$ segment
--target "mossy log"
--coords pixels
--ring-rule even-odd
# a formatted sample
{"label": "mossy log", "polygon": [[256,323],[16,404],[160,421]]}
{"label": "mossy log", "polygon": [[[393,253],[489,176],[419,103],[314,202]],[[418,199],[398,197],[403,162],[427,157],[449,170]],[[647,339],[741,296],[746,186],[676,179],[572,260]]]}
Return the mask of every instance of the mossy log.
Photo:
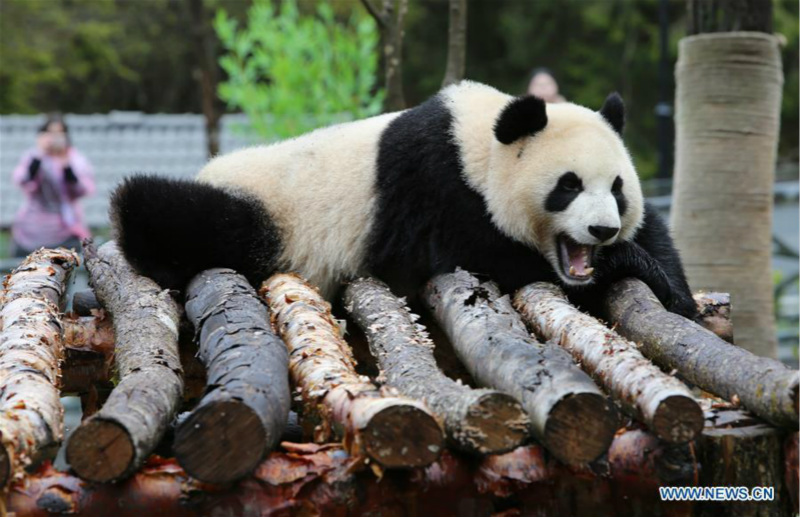
{"label": "mossy log", "polygon": [[561,289],[550,283],[538,282],[519,289],[514,298],[514,305],[528,325],[541,337],[559,343],[621,405],[625,412],[643,422],[660,438],[672,443],[684,443],[694,439],[703,427],[703,412],[686,385],[674,377],[663,372],[640,353],[635,344],[623,338],[594,318],[582,312],[570,303]]}
{"label": "mossy log", "polygon": [[437,366],[433,353],[434,345],[423,326],[416,323],[418,317],[410,312],[404,301],[393,295],[387,285],[373,278],[362,278],[351,282],[344,293],[344,302],[347,310],[366,334],[372,354],[376,357],[387,385],[398,389],[403,395],[425,402],[444,422],[448,438],[459,449],[481,454],[494,454],[510,450],[518,446],[528,433],[528,418],[518,401],[506,394],[493,390],[471,388],[446,377]]}
{"label": "mossy log", "polygon": [[383,467],[411,467],[428,465],[440,455],[443,444],[443,432],[436,420],[422,403],[394,395],[391,390],[379,390],[368,378],[357,375],[351,350],[340,334],[339,327],[332,318],[330,305],[323,299],[317,290],[295,274],[278,274],[265,281],[259,293],[267,300],[276,329],[289,349],[290,373],[294,382],[301,390],[306,412],[314,414],[319,423],[314,430],[314,441],[323,442],[328,441],[334,431],[344,438],[346,449],[355,456],[373,460]]}
{"label": "mossy log", "polygon": [[281,339],[272,331],[265,306],[247,280],[231,269],[211,269],[198,274],[188,285],[185,308],[187,316],[195,327],[199,342],[199,357],[207,370],[207,386],[205,394],[191,413],[181,419],[176,431],[174,449],[178,462],[193,477],[209,483],[228,483],[249,474],[277,443],[288,419],[290,400],[287,350]]}
{"label": "mossy log", "polygon": [[31,254],[5,279],[0,304],[0,427],[0,487],[4,487],[31,463],[55,454],[63,438],[63,409],[59,396],[60,364],[64,357],[63,330],[60,312],[63,307],[66,285],[71,273],[78,264],[78,257],[74,252],[60,248],[56,249],[41,249]]}
{"label": "mossy log", "polygon": [[711,332],[693,322],[666,310],[645,283],[635,279],[626,279],[616,283],[610,288],[605,300],[606,310],[616,331],[639,344],[642,353],[664,369],[677,371],[687,380],[705,390],[732,402],[740,403],[755,414],[775,425],[798,428],[798,387],[800,383],[800,373],[787,367],[777,360],[758,356],[726,342]]}
{"label": "mossy log", "polygon": [[533,434],[551,453],[568,464],[580,464],[594,460],[606,451],[617,428],[617,418],[612,406],[587,374],[580,370],[566,351],[552,343],[543,344],[536,341],[527,330],[520,316],[512,307],[508,296],[503,296],[495,284],[490,282],[482,283],[466,271],[459,270],[455,273],[437,276],[427,284],[424,295],[425,301],[448,336],[459,357],[479,384],[507,392],[519,399],[530,418]]}
{"label": "mossy log", "polygon": [[116,340],[115,361],[120,380],[101,410],[83,422],[70,437],[66,450],[67,461],[80,477],[91,481],[106,482],[119,480],[134,473],[155,448],[174,416],[183,391],[182,371],[178,353],[178,330],[181,310],[169,293],[148,278],[138,275],[124,259],[113,241],[105,244],[98,250],[87,240],[84,250],[91,283],[100,302],[113,319]]}

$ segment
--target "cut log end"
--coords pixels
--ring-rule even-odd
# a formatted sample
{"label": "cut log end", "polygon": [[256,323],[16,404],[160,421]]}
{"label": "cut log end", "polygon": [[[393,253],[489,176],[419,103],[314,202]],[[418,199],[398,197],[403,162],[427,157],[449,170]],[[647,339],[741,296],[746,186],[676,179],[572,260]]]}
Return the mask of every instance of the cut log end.
{"label": "cut log end", "polygon": [[135,448],[130,435],[123,426],[113,421],[101,419],[96,419],[86,422],[76,429],[70,438],[66,451],[66,459],[72,468],[82,479],[97,482],[108,482],[117,480],[125,476],[132,467],[135,459]]}
{"label": "cut log end", "polygon": [[226,400],[206,404],[198,408],[178,426],[175,439],[174,453],[181,466],[193,477],[204,482],[219,484],[235,481],[251,472],[263,458],[269,446],[270,438],[257,414],[247,405],[239,401]]}
{"label": "cut log end", "polygon": [[654,414],[652,422],[653,431],[659,438],[672,443],[684,443],[694,439],[702,430],[704,425],[704,414],[698,403],[693,398],[683,395],[674,395],[665,398],[660,402]]}
{"label": "cut log end", "polygon": [[551,410],[544,432],[544,439],[549,450],[562,461],[571,465],[587,463],[596,459],[606,452],[612,441],[618,426],[616,415],[609,407],[605,397],[596,393],[574,393],[563,398]]}
{"label": "cut log end", "polygon": [[509,451],[519,446],[529,433],[529,420],[520,403],[514,398],[504,393],[498,392],[491,392],[481,395],[469,408],[461,430],[468,435],[465,439],[471,442],[474,450],[483,454],[496,454]]}
{"label": "cut log end", "polygon": [[387,468],[428,466],[438,458],[442,450],[443,434],[439,425],[431,415],[415,405],[407,404],[395,404],[382,409],[370,418],[368,424],[361,434],[367,454]]}

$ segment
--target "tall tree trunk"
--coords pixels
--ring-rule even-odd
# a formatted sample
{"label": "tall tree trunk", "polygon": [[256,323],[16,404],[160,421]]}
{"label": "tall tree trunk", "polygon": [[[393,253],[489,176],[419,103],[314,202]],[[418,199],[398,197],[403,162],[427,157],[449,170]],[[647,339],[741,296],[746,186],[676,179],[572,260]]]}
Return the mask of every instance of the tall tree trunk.
{"label": "tall tree trunk", "polygon": [[[777,353],[774,318],[771,268],[773,187],[783,76],[778,42],[772,35],[759,32],[715,32],[686,37],[681,41],[676,73],[676,167],[671,224],[693,289],[729,291],[732,299],[732,321],[736,331],[736,344],[762,356],[776,357]],[[771,4],[762,0],[730,0],[725,3],[690,1],[690,32],[749,29],[771,32]]]}
{"label": "tall tree trunk", "polygon": [[449,5],[448,55],[445,75],[443,80],[442,87],[459,82],[464,76],[465,72],[466,50],[467,20],[467,0],[450,0]]}
{"label": "tall tree trunk", "polygon": [[204,7],[203,0],[187,0],[191,19],[191,27],[193,42],[192,46],[197,66],[196,72],[201,87],[202,109],[205,119],[206,139],[209,159],[219,153],[220,130],[219,123],[222,113],[220,102],[217,97],[217,89],[219,81],[219,75],[216,57],[216,40],[208,24],[211,17]]}
{"label": "tall tree trunk", "polygon": [[403,110],[406,106],[402,82],[402,49],[404,34],[404,22],[408,7],[408,0],[383,0],[382,8],[380,12],[372,5],[371,0],[361,0],[366,9],[375,20],[380,30],[382,54],[382,67],[384,72],[386,93],[384,104],[384,110],[389,112]]}

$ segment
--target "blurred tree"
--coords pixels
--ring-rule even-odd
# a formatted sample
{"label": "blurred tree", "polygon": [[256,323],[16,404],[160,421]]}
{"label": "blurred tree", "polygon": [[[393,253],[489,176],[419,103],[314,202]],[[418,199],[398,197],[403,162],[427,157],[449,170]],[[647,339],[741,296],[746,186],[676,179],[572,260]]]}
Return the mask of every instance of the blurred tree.
{"label": "blurred tree", "polygon": [[242,27],[223,10],[218,11],[214,26],[226,53],[219,61],[229,78],[219,86],[219,95],[232,107],[246,112],[254,129],[265,138],[283,138],[296,135],[338,120],[366,117],[380,112],[383,93],[373,94],[376,75],[378,32],[373,21],[367,17],[354,12],[346,22],[337,21],[331,7],[325,2],[318,4],[316,16],[301,15],[294,0],[282,1],[278,12],[267,0],[257,0],[247,13],[247,25]]}
{"label": "blurred tree", "polygon": [[449,5],[448,38],[447,63],[444,78],[442,84],[442,88],[457,82],[464,78],[466,55],[467,8],[467,0],[450,0]]}
{"label": "blurred tree", "polygon": [[379,12],[374,6],[371,0],[360,0],[376,23],[380,31],[382,55],[381,67],[384,73],[386,93],[384,107],[385,111],[398,111],[406,108],[406,104],[403,86],[403,52],[405,28],[405,20],[408,9],[408,0],[383,0],[382,8]]}
{"label": "blurred tree", "polygon": [[217,91],[219,83],[219,68],[217,62],[217,52],[218,42],[215,34],[209,22],[210,14],[202,0],[187,0],[187,5],[192,22],[193,48],[196,62],[198,67],[197,74],[200,85],[202,102],[202,109],[205,119],[206,137],[208,156],[212,157],[219,153],[219,121],[224,109],[224,105],[217,96]]}
{"label": "blurred tree", "polygon": [[772,35],[772,0],[731,0],[716,2],[688,0],[690,36],[681,41],[676,73],[676,160],[671,221],[677,247],[681,252],[690,285],[696,290],[729,290],[732,301],[731,315],[736,331],[736,344],[761,356],[777,357],[772,276],[772,216],[776,150],[779,134],[783,78],[778,38]]}

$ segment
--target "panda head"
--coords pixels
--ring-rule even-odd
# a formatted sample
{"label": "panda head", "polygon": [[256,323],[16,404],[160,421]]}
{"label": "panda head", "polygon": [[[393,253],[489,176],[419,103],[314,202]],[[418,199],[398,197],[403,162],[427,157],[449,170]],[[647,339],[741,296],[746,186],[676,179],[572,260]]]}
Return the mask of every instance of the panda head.
{"label": "panda head", "polygon": [[575,286],[590,284],[593,280],[593,270],[603,253],[598,253],[603,246],[632,239],[643,220],[643,196],[636,171],[621,138],[624,121],[624,106],[621,98],[616,93],[609,95],[599,112],[572,104],[547,104],[533,96],[518,97],[510,101],[500,112],[495,121],[485,195],[494,223],[510,237],[534,248],[544,255],[565,284]]}

